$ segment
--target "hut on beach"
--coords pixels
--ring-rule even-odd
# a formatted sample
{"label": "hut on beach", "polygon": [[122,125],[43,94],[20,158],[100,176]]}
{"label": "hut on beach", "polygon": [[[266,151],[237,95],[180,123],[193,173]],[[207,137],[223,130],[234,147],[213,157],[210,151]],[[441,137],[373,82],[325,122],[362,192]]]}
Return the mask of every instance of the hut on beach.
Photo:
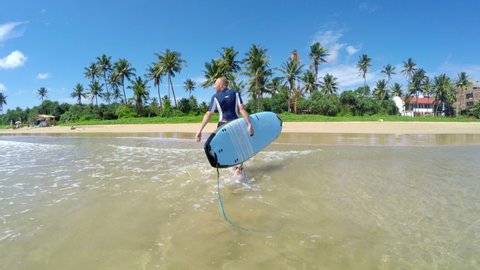
{"label": "hut on beach", "polygon": [[47,127],[53,125],[55,122],[55,116],[42,114],[38,114],[40,115],[36,115],[36,121],[35,125],[41,127]]}

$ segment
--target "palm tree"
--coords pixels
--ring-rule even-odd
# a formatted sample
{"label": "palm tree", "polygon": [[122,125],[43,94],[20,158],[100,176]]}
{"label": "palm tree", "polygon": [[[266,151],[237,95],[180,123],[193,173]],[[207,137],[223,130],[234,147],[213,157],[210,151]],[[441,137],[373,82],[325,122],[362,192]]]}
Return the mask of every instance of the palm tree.
{"label": "palm tree", "polygon": [[304,72],[303,76],[300,77],[300,79],[303,83],[303,86],[304,92],[307,92],[311,94],[313,92],[318,91],[318,86],[316,82],[316,78],[313,71],[312,70],[308,70]]}
{"label": "palm tree", "polygon": [[387,82],[384,80],[386,79],[382,79],[378,81],[377,80],[376,87],[374,90],[374,95],[378,97],[380,101],[381,100],[384,100],[385,97],[388,93]]}
{"label": "palm tree", "polygon": [[394,83],[391,89],[391,92],[393,96],[396,96],[401,97],[403,94],[403,92],[400,84],[398,83]]}
{"label": "palm tree", "polygon": [[274,77],[266,86],[266,91],[272,95],[273,96],[280,92],[284,83],[284,78],[282,77]]}
{"label": "palm tree", "polygon": [[154,86],[157,87],[158,98],[160,102],[159,106],[161,107],[162,106],[161,102],[160,85],[162,81],[162,78],[165,74],[163,70],[158,63],[159,62],[152,63],[152,67],[151,65],[147,70],[147,76],[148,78],[153,80],[154,82]]}
{"label": "palm tree", "polygon": [[127,105],[127,101],[125,89],[125,79],[126,77],[129,81],[131,77],[135,76],[135,70],[127,60],[122,58],[117,61],[114,65],[114,69],[116,74],[116,76],[118,76],[122,86],[123,90],[124,100],[124,104]]}
{"label": "palm tree", "polygon": [[101,74],[101,68],[100,70],[96,63],[91,63],[89,67],[84,68],[85,72],[84,73],[85,78],[91,79],[90,80],[92,84],[98,76],[99,77]]}
{"label": "palm tree", "polygon": [[247,75],[249,77],[248,82],[248,90],[256,104],[257,110],[260,110],[260,100],[262,96],[262,93],[267,91],[266,87],[269,77],[273,74],[269,66],[269,59],[266,54],[267,50],[260,47],[256,45],[252,45],[248,53],[246,53],[246,59],[243,60],[245,71],[243,74]]}
{"label": "palm tree", "polygon": [[330,54],[327,54],[327,49],[321,46],[321,45],[318,41],[310,46],[310,50],[309,57],[312,61],[311,68],[313,70],[313,74],[315,79],[315,83],[317,82],[318,70],[320,63],[325,63],[327,62],[325,58]]}
{"label": "palm tree", "polygon": [[108,81],[107,79],[112,71],[111,58],[111,57],[104,54],[103,53],[101,57],[97,57],[97,66],[100,72],[102,73],[104,81],[105,89],[105,97],[108,97],[107,103],[110,103],[110,95],[108,87]]}
{"label": "palm tree", "polygon": [[40,98],[43,104],[44,97],[45,99],[47,96],[47,92],[48,92],[46,88],[44,87],[42,87],[37,90],[37,94]]}
{"label": "palm tree", "polygon": [[450,78],[444,74],[440,74],[442,75],[435,76],[433,80],[433,91],[435,102],[434,107],[435,105],[434,112],[434,113],[438,115],[437,110],[438,112],[438,104],[441,103],[442,105],[442,112],[446,111],[445,110],[445,104],[448,104],[452,102],[450,92],[452,92],[453,86],[453,84]]}
{"label": "palm tree", "polygon": [[148,100],[149,96],[149,93],[147,83],[149,81],[144,81],[139,75],[135,80],[132,85],[127,88],[129,88],[133,90],[133,99],[135,102],[136,110],[138,115],[141,116],[143,115],[143,106],[144,102]]}
{"label": "palm tree", "polygon": [[362,75],[362,76],[364,80],[364,88],[366,88],[366,75],[368,71],[368,68],[372,65],[371,63],[372,59],[368,57],[368,55],[367,54],[363,54],[362,57],[361,55],[357,64],[357,67]]}
{"label": "palm tree", "polygon": [[237,72],[241,70],[240,62],[235,59],[237,57],[238,53],[239,52],[235,51],[233,47],[228,47],[226,48],[222,48],[222,51],[220,52],[221,58],[219,59],[220,63],[222,69],[224,74],[222,74],[230,80],[232,79],[232,75]]}
{"label": "palm tree", "polygon": [[222,67],[221,61],[219,60],[212,59],[210,62],[206,62],[205,65],[204,76],[206,80],[205,81],[202,85],[202,87],[207,88],[213,85],[218,78],[222,77],[223,72]]}
{"label": "palm tree", "polygon": [[102,91],[103,85],[104,84],[100,84],[99,81],[95,80],[94,82],[89,85],[90,90],[89,94],[92,101],[92,104],[94,99],[95,99],[95,105],[98,106],[98,97],[102,97],[103,95]]}
{"label": "palm tree", "polygon": [[[406,76],[408,85],[407,88],[410,89],[411,82],[413,75],[417,69],[416,64],[412,58],[408,58],[406,62],[404,60],[403,65],[403,70],[400,72]],[[406,90],[409,91],[411,90]]]}
{"label": "palm tree", "polygon": [[6,100],[7,96],[3,94],[5,93],[1,92],[0,93],[0,113],[3,113],[3,105],[6,105],[7,104]]}
{"label": "palm tree", "polygon": [[295,57],[296,53],[295,50],[292,54],[293,57],[288,58],[281,66],[278,70],[283,73],[283,77],[284,77],[289,86],[288,97],[289,112],[291,112],[291,106],[292,108],[291,100],[294,96],[293,108],[295,113],[297,113],[296,108],[296,97],[299,90],[297,90],[296,82],[300,76],[303,66],[301,65],[298,57]]}
{"label": "palm tree", "polygon": [[426,74],[425,70],[420,68],[415,70],[412,76],[411,82],[411,86],[409,90],[409,92],[410,96],[414,96],[416,97],[415,110],[418,110],[418,100],[420,92],[422,92],[423,85],[427,77]]}
{"label": "palm tree", "polygon": [[385,74],[386,74],[387,78],[387,82],[386,83],[388,88],[388,86],[390,81],[393,74],[397,74],[395,72],[395,67],[389,64],[386,64],[388,65],[384,66],[381,72]]}
{"label": "palm tree", "polygon": [[169,95],[170,93],[170,88],[174,96],[174,100],[175,108],[177,105],[176,98],[174,90],[172,81],[172,77],[175,77],[176,73],[180,73],[183,67],[187,65],[185,60],[181,59],[181,55],[179,52],[173,51],[166,49],[161,55],[157,54],[159,60],[158,63],[160,67],[167,76],[169,85]]}
{"label": "palm tree", "polygon": [[469,77],[466,73],[467,72],[462,72],[458,74],[458,77],[455,83],[455,85],[459,90],[458,99],[456,103],[457,105],[456,111],[457,110],[456,114],[458,117],[459,113],[460,107],[460,102],[465,99],[463,96],[463,91],[472,84]]}
{"label": "palm tree", "polygon": [[84,89],[83,86],[79,83],[77,83],[77,84],[73,90],[72,94],[71,92],[71,97],[74,98],[76,98],[79,105],[81,105],[81,100],[82,98],[86,98],[86,93],[84,93]]}
{"label": "palm tree", "polygon": [[186,92],[188,92],[190,97],[192,96],[191,94],[195,89],[195,81],[194,81],[191,79],[187,79],[184,83],[184,90],[185,88]]}
{"label": "palm tree", "polygon": [[337,78],[332,75],[328,73],[323,77],[323,81],[321,82],[320,83],[320,88],[322,93],[325,94],[333,94],[337,93],[338,89],[338,85]]}
{"label": "palm tree", "polygon": [[121,77],[115,72],[114,72],[110,75],[109,79],[109,83],[112,87],[113,90],[112,97],[113,98],[115,102],[119,99],[121,100],[122,98],[121,91],[120,93],[119,87],[121,84]]}

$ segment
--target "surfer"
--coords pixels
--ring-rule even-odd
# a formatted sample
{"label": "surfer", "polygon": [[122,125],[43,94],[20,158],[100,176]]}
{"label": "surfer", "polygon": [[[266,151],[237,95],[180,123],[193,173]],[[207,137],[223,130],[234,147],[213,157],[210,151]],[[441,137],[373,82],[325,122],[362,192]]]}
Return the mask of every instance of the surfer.
{"label": "surfer", "polygon": [[[244,108],[240,93],[233,90],[228,89],[228,81],[226,77],[220,77],[215,81],[214,88],[216,92],[212,97],[210,102],[209,109],[205,114],[201,124],[200,130],[196,133],[196,142],[201,142],[202,131],[210,119],[215,110],[218,110],[219,114],[219,121],[217,127],[219,127],[229,122],[238,118],[239,116],[238,111],[246,121],[250,136],[253,136],[254,131],[250,121],[249,115],[245,108]],[[242,174],[243,167],[243,163],[236,167],[234,172],[238,175]]]}

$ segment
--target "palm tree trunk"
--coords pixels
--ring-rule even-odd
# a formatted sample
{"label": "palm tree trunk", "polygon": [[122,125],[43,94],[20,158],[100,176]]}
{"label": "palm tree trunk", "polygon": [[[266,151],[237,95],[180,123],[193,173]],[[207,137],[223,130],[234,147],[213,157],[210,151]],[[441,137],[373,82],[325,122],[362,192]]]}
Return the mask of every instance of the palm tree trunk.
{"label": "palm tree trunk", "polygon": [[125,89],[124,84],[124,80],[122,77],[122,86],[124,97],[124,101],[125,107],[127,105],[127,101]]}
{"label": "palm tree trunk", "polygon": [[173,84],[171,78],[171,76],[169,76],[169,82],[172,92],[174,99],[174,103],[176,108],[177,107],[177,103],[175,93],[173,88]]}
{"label": "palm tree trunk", "polygon": [[161,97],[160,90],[160,85],[158,82],[157,87],[157,91],[159,99],[159,107],[163,106],[162,105]]}

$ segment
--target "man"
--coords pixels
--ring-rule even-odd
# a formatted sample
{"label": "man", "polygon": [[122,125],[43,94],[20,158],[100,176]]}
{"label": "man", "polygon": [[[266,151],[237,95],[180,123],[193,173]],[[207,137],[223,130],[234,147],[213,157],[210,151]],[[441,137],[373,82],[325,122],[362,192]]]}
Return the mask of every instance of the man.
{"label": "man", "polygon": [[[251,124],[248,112],[245,109],[240,94],[233,90],[228,89],[228,80],[224,77],[220,77],[215,81],[214,88],[216,92],[211,99],[209,109],[205,114],[199,130],[196,135],[196,141],[200,143],[202,135],[202,131],[210,119],[212,114],[217,110],[219,111],[219,121],[217,127],[219,127],[239,117],[238,112],[242,115],[245,120],[250,136],[253,136],[254,132],[253,128]],[[236,167],[235,172],[238,175],[242,174],[242,164],[238,167]]]}

